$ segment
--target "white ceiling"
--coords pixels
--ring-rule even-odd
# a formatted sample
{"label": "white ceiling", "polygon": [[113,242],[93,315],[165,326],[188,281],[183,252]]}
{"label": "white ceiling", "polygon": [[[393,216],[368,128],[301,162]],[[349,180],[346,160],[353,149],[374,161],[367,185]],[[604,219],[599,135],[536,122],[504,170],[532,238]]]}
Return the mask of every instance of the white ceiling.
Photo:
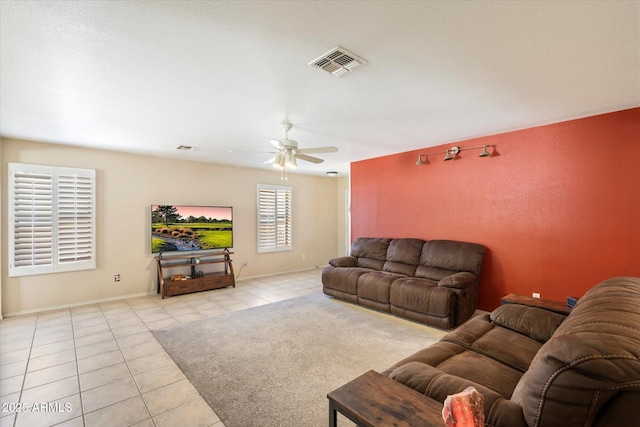
{"label": "white ceiling", "polygon": [[[299,161],[298,172],[320,174],[332,169],[347,175],[350,162],[414,149],[640,106],[640,1],[515,1],[509,2],[409,1],[0,1],[0,135],[11,137],[254,167],[271,167],[261,163],[272,156],[241,151],[270,151],[268,139],[285,137],[280,123],[287,119],[295,125],[288,135],[304,148],[335,145],[340,152],[319,155],[327,160],[318,165]],[[338,44],[369,61],[340,79],[306,65]],[[172,148],[179,144],[199,146],[196,152],[181,152]]]}

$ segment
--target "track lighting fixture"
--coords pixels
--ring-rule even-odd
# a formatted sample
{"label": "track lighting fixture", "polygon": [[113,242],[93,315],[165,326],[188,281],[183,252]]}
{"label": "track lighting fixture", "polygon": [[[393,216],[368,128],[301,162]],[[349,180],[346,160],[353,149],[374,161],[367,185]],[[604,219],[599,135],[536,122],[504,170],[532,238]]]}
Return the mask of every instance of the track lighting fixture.
{"label": "track lighting fixture", "polygon": [[455,146],[446,151],[448,152],[447,153],[444,159],[445,161],[454,159],[458,154],[461,150],[459,147]]}
{"label": "track lighting fixture", "polygon": [[419,154],[417,159],[416,165],[423,165],[429,163],[428,158],[429,155],[446,153],[444,159],[446,161],[455,159],[460,152],[465,150],[476,149],[482,148],[482,152],[480,153],[479,157],[488,157],[492,155],[487,148],[490,147],[495,147],[494,145],[488,144],[486,145],[477,146],[471,147],[466,147],[462,148],[457,146],[454,146],[446,150],[424,154]]}

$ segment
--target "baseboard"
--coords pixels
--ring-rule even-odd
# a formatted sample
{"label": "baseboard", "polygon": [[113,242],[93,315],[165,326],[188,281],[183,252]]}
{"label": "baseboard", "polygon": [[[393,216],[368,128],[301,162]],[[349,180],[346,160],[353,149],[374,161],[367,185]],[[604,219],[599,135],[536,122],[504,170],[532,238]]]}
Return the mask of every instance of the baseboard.
{"label": "baseboard", "polygon": [[240,279],[240,275],[242,272],[242,268],[238,273],[236,277],[236,282],[240,282],[248,280],[260,278],[269,277],[285,274],[300,272],[313,270],[323,268],[323,266],[315,266],[313,267],[307,267],[299,269],[290,270],[277,272],[258,275],[244,277]]}
{"label": "baseboard", "polygon": [[86,301],[75,303],[56,306],[44,307],[36,309],[20,311],[16,312],[8,313],[3,313],[3,317],[13,317],[17,316],[37,313],[63,309],[87,305],[102,303],[111,301],[128,299],[141,297],[144,296],[154,295],[158,292],[154,291],[147,292],[120,296],[118,296],[95,300]]}
{"label": "baseboard", "polygon": [[[69,308],[86,305],[102,303],[111,301],[128,299],[151,295],[155,295],[157,293],[155,290],[142,293],[111,297],[102,299],[86,301],[70,304],[38,308],[38,309],[27,310],[9,313],[3,313],[1,319],[4,317],[12,317],[49,311]],[[242,278],[238,278],[242,270],[238,273],[238,277],[236,277],[236,281],[239,282],[259,278],[275,276],[285,274],[306,271],[322,268],[324,266],[317,266],[313,267],[309,267],[298,269],[283,271],[260,275],[250,276]]]}

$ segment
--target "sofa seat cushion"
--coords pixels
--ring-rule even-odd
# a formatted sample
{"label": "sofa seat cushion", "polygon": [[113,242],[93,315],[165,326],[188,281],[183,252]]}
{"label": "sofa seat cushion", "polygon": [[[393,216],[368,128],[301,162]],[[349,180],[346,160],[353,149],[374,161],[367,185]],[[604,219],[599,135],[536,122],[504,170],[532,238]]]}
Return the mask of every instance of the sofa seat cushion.
{"label": "sofa seat cushion", "polygon": [[412,355],[393,366],[388,372],[393,372],[396,368],[411,362],[434,367],[445,373],[482,384],[498,393],[506,399],[510,398],[523,373],[527,370],[533,358],[543,344],[525,335],[516,333],[497,325],[490,321],[490,315],[486,314],[473,318],[465,323],[464,327],[458,328],[446,335],[438,342]]}
{"label": "sofa seat cushion", "polygon": [[452,306],[455,302],[450,300],[456,297],[453,292],[449,289],[437,286],[437,282],[431,281],[426,279],[406,278],[399,278],[391,285],[390,302],[393,306],[413,311],[442,317],[451,315]]}
{"label": "sofa seat cushion", "polygon": [[431,356],[416,353],[413,357],[408,358],[406,362],[393,369],[389,376],[397,381],[400,373],[408,378],[413,378],[412,381],[419,386],[419,389],[428,387],[428,383],[420,383],[418,379],[428,380],[429,376],[424,373],[435,368],[442,372],[474,383],[481,384],[503,397],[510,398],[516,385],[523,374],[520,370],[509,367],[494,359],[477,352],[461,347],[455,348],[456,344],[439,342],[432,346],[440,347],[441,352],[451,351],[453,354],[438,364],[425,363],[423,358]]}
{"label": "sofa seat cushion", "polygon": [[[501,326],[497,323],[492,321],[491,315],[484,314],[471,319],[464,327],[458,328],[443,337],[442,341],[451,342],[495,360],[506,366],[524,373],[528,370],[531,362],[543,344],[532,337],[518,333]],[[504,397],[509,398],[511,395],[511,391]],[[551,312],[544,312],[553,315]]]}
{"label": "sofa seat cushion", "polygon": [[393,273],[371,271],[359,276],[357,283],[357,294],[359,298],[384,304],[389,304],[390,298],[390,290],[392,282],[405,276]]}
{"label": "sofa seat cushion", "polygon": [[[470,336],[456,333],[456,330],[442,338],[445,341],[457,344],[467,349],[497,361],[502,364],[518,371],[522,374],[526,372],[536,354],[542,346],[541,343],[531,338],[496,325],[481,336],[473,337],[472,341],[469,340]],[[506,398],[510,398],[512,390],[510,391]]]}

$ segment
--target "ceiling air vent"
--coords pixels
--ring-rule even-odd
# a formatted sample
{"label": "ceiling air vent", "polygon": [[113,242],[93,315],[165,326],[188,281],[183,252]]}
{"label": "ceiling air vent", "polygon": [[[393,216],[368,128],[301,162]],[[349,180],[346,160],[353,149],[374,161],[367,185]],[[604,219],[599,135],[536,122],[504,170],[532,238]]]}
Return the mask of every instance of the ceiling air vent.
{"label": "ceiling air vent", "polygon": [[319,57],[309,63],[309,65],[325,71],[337,77],[349,72],[359,66],[367,63],[367,61],[360,57],[337,45],[336,47]]}
{"label": "ceiling air vent", "polygon": [[193,151],[197,150],[197,147],[186,145],[178,145],[174,147],[176,150],[187,151]]}

